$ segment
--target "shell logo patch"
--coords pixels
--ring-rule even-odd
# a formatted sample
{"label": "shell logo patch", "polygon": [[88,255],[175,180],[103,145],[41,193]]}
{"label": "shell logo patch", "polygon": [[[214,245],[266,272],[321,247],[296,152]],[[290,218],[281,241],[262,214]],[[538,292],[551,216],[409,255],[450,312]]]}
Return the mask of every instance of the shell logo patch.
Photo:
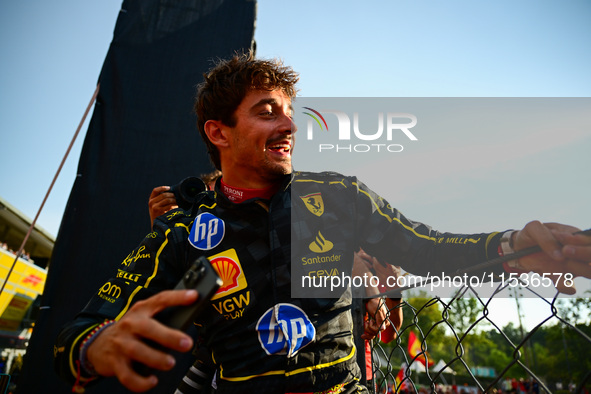
{"label": "shell logo patch", "polygon": [[214,269],[219,275],[223,282],[221,286],[210,300],[215,300],[229,295],[244,289],[247,287],[247,282],[235,249],[230,249],[213,256],[208,257]]}
{"label": "shell logo patch", "polygon": [[319,217],[324,213],[324,203],[320,192],[309,194],[305,196],[299,196],[305,204],[306,208],[313,214]]}

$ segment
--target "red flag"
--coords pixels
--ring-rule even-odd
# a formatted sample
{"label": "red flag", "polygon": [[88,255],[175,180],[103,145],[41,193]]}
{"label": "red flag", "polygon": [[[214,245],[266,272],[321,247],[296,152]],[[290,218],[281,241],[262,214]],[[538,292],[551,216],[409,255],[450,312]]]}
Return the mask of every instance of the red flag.
{"label": "red flag", "polygon": [[404,380],[406,375],[407,366],[405,362],[401,368],[395,379],[395,392],[400,392],[401,390],[405,390],[409,389],[408,381]]}
{"label": "red flag", "polygon": [[415,333],[411,331],[409,337],[408,351],[410,356],[414,359],[416,357],[417,361],[421,362],[421,364],[426,365],[425,359],[428,359],[428,366],[430,367],[434,365],[434,362],[425,350],[425,353],[421,348],[421,343]]}
{"label": "red flag", "polygon": [[400,370],[396,376],[395,386],[394,387],[396,392],[398,393],[403,390],[409,390],[410,388],[408,382],[408,380],[403,380],[405,379],[406,375],[407,366],[405,362],[400,369]]}

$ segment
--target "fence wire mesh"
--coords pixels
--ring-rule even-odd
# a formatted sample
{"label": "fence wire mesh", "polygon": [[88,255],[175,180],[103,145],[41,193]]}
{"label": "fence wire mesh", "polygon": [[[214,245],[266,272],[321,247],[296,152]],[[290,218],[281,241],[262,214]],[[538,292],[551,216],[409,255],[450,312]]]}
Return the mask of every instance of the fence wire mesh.
{"label": "fence wire mesh", "polygon": [[[400,307],[404,316],[402,324],[390,342],[382,335],[368,341],[371,352],[371,370],[366,369],[369,392],[377,393],[589,393],[591,389],[591,323],[589,319],[590,298],[561,298],[556,295],[553,299],[544,298],[523,284],[500,285],[491,298],[482,298],[475,289],[468,285],[458,290],[452,298],[430,297],[425,293],[407,294],[400,304],[389,310],[387,324],[396,325],[393,315]],[[507,289],[514,307],[507,309],[506,314],[516,314],[517,320],[502,325],[491,316],[492,305],[499,302],[507,304]],[[525,315],[535,313],[537,324],[528,330],[522,327],[521,318]],[[535,299],[539,306],[529,311],[520,306],[524,296]]]}

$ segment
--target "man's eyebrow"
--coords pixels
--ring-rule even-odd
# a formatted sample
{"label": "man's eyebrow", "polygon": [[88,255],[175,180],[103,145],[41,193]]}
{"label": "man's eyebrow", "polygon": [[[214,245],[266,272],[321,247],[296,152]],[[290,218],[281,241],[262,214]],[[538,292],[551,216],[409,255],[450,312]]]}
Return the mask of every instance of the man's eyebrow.
{"label": "man's eyebrow", "polygon": [[255,109],[258,107],[260,107],[266,105],[277,105],[277,100],[273,98],[266,98],[260,100],[251,107],[251,109]]}
{"label": "man's eyebrow", "polygon": [[[251,109],[255,110],[257,108],[266,105],[278,105],[277,99],[273,98],[266,98],[260,100],[251,107]],[[293,107],[291,103],[288,107],[291,112],[293,112]]]}

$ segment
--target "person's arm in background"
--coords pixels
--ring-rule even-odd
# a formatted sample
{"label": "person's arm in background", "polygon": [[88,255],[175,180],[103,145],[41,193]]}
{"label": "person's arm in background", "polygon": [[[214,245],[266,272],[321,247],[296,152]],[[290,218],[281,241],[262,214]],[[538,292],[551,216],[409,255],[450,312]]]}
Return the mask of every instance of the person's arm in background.
{"label": "person's arm in background", "polygon": [[[366,303],[366,311],[368,316],[364,321],[364,332],[360,337],[366,340],[372,339],[380,332],[390,325],[388,318],[388,312],[386,304],[382,298],[378,297],[370,298]],[[370,277],[374,276],[371,270],[371,257],[361,249],[354,256],[354,263],[352,273],[354,277],[363,277],[366,275]],[[377,287],[367,286],[365,289],[366,296],[371,297],[379,294],[379,290]]]}
{"label": "person's arm in background", "polygon": [[[386,318],[388,319],[390,324],[386,324],[384,329],[380,334],[380,338],[383,342],[388,343],[395,339],[402,325],[403,319],[403,315],[402,308],[399,306],[401,302],[401,298],[387,298],[384,300],[387,313]],[[378,277],[381,289],[384,289],[386,283],[393,282],[399,277],[401,272],[400,267],[395,266],[388,264],[381,264],[376,258],[369,255],[361,249],[358,253],[358,258],[363,260],[368,268]],[[381,300],[380,298],[376,298],[373,300]],[[392,279],[388,280],[388,278],[394,278],[394,281]],[[394,288],[389,288],[386,290],[391,290]]]}
{"label": "person's arm in background", "polygon": [[171,186],[160,186],[153,189],[150,195],[148,203],[150,218],[150,222],[152,227],[155,218],[173,209],[178,208],[177,202],[173,193],[169,191]]}

